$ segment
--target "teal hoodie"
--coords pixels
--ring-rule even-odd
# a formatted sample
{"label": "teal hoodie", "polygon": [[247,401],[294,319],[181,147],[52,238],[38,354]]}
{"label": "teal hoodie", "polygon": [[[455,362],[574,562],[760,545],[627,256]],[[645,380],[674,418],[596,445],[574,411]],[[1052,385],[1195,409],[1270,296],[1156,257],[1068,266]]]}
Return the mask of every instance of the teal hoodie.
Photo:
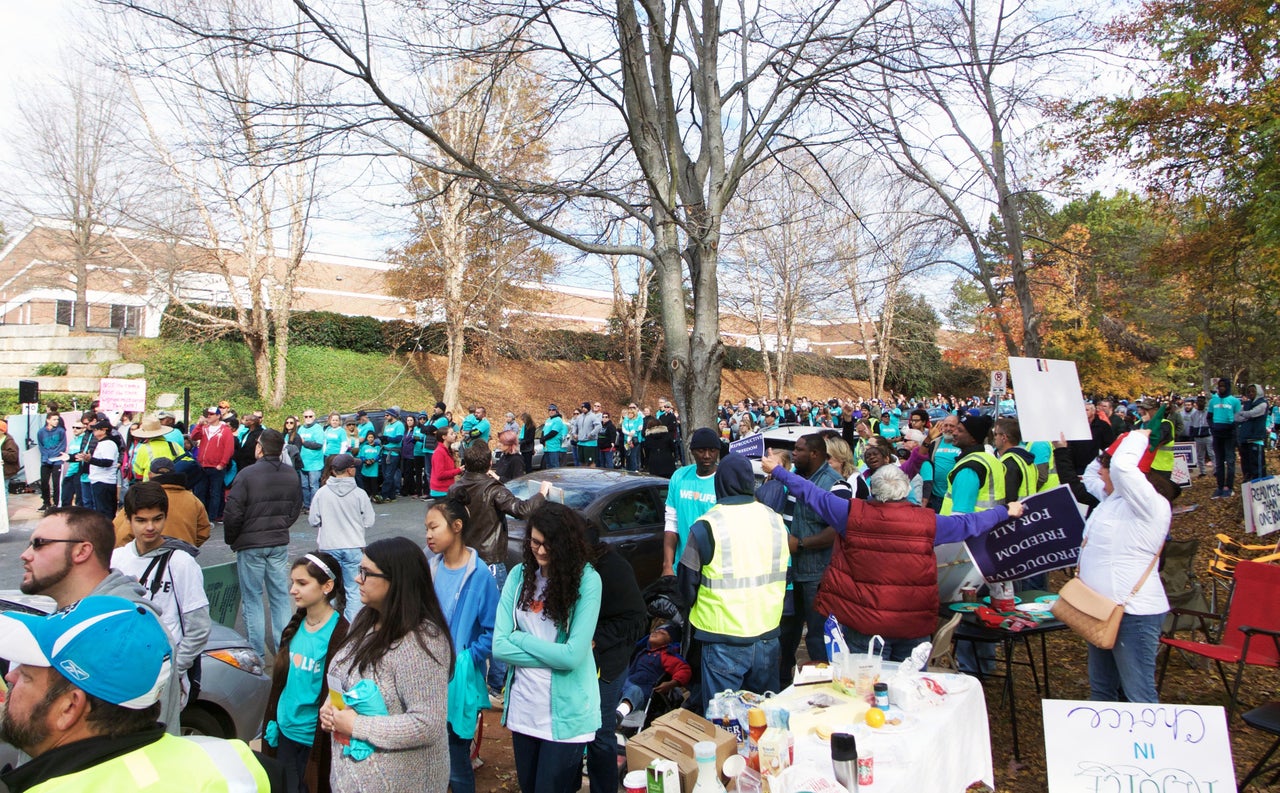
{"label": "teal hoodie", "polygon": [[515,628],[516,601],[523,582],[523,563],[511,570],[504,586],[495,619],[493,646],[493,657],[508,664],[502,723],[506,724],[510,700],[511,681],[515,666],[543,667],[551,669],[552,734],[556,741],[595,732],[601,726],[598,682],[592,646],[600,607],[601,583],[599,575],[590,564],[585,567],[580,584],[578,601],[571,614],[567,633],[561,628],[555,642],[547,642]]}

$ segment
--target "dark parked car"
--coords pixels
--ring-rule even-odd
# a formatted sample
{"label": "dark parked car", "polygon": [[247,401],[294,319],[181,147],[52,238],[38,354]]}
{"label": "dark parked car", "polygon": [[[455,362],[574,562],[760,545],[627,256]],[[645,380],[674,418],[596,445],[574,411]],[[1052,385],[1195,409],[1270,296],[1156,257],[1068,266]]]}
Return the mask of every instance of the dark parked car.
{"label": "dark parked car", "polygon": [[932,407],[927,410],[929,417],[931,423],[937,423],[952,413],[950,410],[940,407]]}
{"label": "dark parked car", "polygon": [[[638,583],[642,589],[658,579],[661,573],[665,507],[668,479],[616,470],[572,468],[558,468],[533,472],[505,484],[518,498],[526,499],[537,493],[543,481],[550,481],[555,487],[551,497],[580,512],[600,527],[601,538],[631,562]],[[508,568],[522,562],[526,526],[524,521],[508,518],[509,545],[508,550]]]}

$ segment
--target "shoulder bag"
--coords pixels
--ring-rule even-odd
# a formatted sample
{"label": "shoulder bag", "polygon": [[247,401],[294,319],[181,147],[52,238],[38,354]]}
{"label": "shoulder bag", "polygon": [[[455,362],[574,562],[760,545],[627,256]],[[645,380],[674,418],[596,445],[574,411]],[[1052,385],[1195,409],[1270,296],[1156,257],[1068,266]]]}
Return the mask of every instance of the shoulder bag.
{"label": "shoulder bag", "polygon": [[[1140,590],[1158,562],[1160,554],[1156,554],[1143,574],[1124,601],[1117,603],[1093,590],[1081,581],[1077,565],[1076,576],[1068,580],[1058,593],[1059,597],[1053,604],[1051,611],[1054,616],[1099,649],[1109,650],[1114,647],[1125,604]],[[1087,538],[1081,547],[1087,544]]]}

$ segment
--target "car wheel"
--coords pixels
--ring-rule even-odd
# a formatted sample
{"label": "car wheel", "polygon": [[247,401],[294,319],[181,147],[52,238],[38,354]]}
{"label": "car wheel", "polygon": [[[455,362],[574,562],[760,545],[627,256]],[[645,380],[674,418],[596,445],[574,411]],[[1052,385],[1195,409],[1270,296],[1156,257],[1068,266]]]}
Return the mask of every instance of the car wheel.
{"label": "car wheel", "polygon": [[182,735],[200,735],[227,739],[234,738],[234,735],[227,734],[216,716],[203,708],[194,706],[190,706],[182,712],[180,719]]}

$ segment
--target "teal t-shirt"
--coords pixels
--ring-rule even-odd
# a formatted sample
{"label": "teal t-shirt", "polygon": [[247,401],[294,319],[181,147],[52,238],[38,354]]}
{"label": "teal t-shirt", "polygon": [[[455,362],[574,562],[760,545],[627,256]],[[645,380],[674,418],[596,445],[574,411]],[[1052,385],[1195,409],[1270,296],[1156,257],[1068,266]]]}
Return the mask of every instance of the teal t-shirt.
{"label": "teal t-shirt", "polygon": [[945,496],[948,485],[947,478],[960,456],[960,449],[945,440],[941,440],[936,448],[932,458],[933,476],[933,482],[932,491],[933,495],[940,498]]}
{"label": "teal t-shirt", "polygon": [[1235,395],[1229,395],[1224,397],[1214,394],[1208,402],[1209,421],[1213,424],[1224,424],[1234,426],[1235,413],[1241,410],[1241,402]]}
{"label": "teal t-shirt", "polygon": [[318,721],[319,701],[329,643],[340,615],[335,611],[324,625],[314,631],[308,630],[304,622],[290,641],[288,676],[278,701],[276,720],[281,733],[290,740],[308,746],[312,745]]}
{"label": "teal t-shirt", "polygon": [[[562,450],[566,432],[566,426],[562,418],[557,415],[548,419],[543,426],[543,447],[544,452],[558,453]],[[559,433],[555,437],[548,440],[546,436],[551,432],[555,432]]]}
{"label": "teal t-shirt", "polygon": [[328,457],[342,452],[342,445],[347,437],[346,431],[344,427],[337,427],[327,426],[324,431],[324,455]]}
{"label": "teal t-shirt", "polygon": [[365,443],[360,445],[359,454],[359,458],[361,462],[361,467],[360,472],[363,477],[377,477],[379,469],[379,460],[381,452],[381,446],[376,443]]}
{"label": "teal t-shirt", "polygon": [[678,565],[683,553],[692,525],[716,503],[714,475],[703,477],[697,476],[696,465],[687,465],[678,469],[670,479],[666,505],[675,509],[678,540],[674,563]]}
{"label": "teal t-shirt", "polygon": [[393,422],[389,422],[384,426],[383,433],[384,444],[383,449],[388,457],[400,457],[401,443],[405,433],[405,426],[403,422],[397,420]]}
{"label": "teal t-shirt", "polygon": [[303,447],[301,451],[302,471],[319,471],[323,468],[325,436],[323,426],[313,422],[310,426],[304,425],[298,428],[297,433],[300,438],[311,443],[319,444],[321,448],[313,449]]}

